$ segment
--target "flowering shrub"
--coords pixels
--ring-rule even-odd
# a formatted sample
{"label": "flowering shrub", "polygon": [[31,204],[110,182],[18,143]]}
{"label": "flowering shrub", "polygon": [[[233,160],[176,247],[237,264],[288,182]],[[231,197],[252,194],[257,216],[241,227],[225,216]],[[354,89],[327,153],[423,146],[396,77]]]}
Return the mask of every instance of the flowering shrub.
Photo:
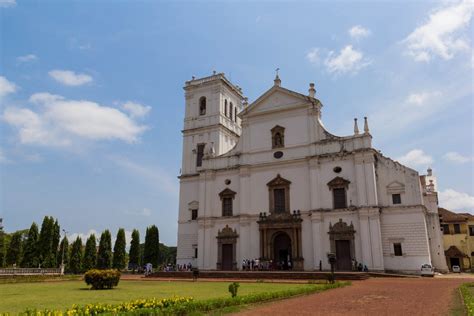
{"label": "flowering shrub", "polygon": [[97,290],[100,289],[110,289],[118,285],[121,275],[120,271],[113,269],[105,270],[101,270],[93,269],[86,272],[84,276],[84,279],[87,285],[91,285],[93,289]]}
{"label": "flowering shrub", "polygon": [[239,283],[235,282],[234,282],[229,285],[228,290],[231,294],[232,297],[236,297],[237,295],[238,289],[240,285]]}
{"label": "flowering shrub", "polygon": [[474,283],[466,283],[462,285],[461,284],[460,289],[467,312],[469,316],[474,316],[474,297],[472,293],[474,285]]}

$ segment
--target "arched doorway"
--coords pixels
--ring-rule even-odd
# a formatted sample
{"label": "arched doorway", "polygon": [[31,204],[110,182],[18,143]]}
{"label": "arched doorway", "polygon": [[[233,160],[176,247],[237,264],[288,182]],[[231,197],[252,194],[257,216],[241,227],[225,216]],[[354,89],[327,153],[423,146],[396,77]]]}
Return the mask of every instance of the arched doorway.
{"label": "arched doorway", "polygon": [[273,241],[273,259],[274,263],[278,269],[284,270],[288,270],[292,265],[292,257],[291,244],[291,240],[287,233],[283,232],[279,232],[274,235]]}

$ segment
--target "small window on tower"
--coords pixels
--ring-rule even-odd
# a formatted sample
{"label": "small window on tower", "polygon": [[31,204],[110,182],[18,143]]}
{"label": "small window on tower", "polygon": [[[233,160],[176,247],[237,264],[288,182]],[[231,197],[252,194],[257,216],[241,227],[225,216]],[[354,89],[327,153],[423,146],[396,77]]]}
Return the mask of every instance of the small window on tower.
{"label": "small window on tower", "polygon": [[191,220],[196,220],[198,216],[198,210],[196,209],[192,209],[191,212]]}
{"label": "small window on tower", "polygon": [[202,165],[202,161],[204,154],[204,150],[205,144],[198,144],[197,147],[197,156],[196,165],[197,167],[201,167]]}
{"label": "small window on tower", "polygon": [[198,258],[198,248],[196,248],[198,247],[194,248],[194,258]]}
{"label": "small window on tower", "polygon": [[393,204],[401,204],[401,195],[399,194],[392,194],[392,200]]}
{"label": "small window on tower", "polygon": [[206,113],[206,97],[201,97],[199,100],[199,114],[201,115],[205,115]]}
{"label": "small window on tower", "polygon": [[227,99],[225,99],[224,106],[224,114],[227,118],[228,114],[228,108]]}
{"label": "small window on tower", "polygon": [[232,121],[233,119],[233,104],[234,103],[230,102],[229,111],[229,116]]}
{"label": "small window on tower", "polygon": [[234,110],[234,121],[237,122],[237,107],[235,107]]}
{"label": "small window on tower", "polygon": [[394,255],[396,256],[400,256],[404,255],[402,253],[402,247],[401,243],[395,243],[393,244],[394,250]]}

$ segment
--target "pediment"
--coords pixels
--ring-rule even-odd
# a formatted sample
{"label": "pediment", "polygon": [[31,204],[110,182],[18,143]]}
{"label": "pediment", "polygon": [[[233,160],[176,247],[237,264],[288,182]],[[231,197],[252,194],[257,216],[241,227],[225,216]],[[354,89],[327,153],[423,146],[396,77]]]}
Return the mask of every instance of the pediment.
{"label": "pediment", "polygon": [[336,177],[329,182],[327,184],[331,189],[336,188],[347,188],[350,183],[350,181],[345,179],[341,177]]}
{"label": "pediment", "polygon": [[393,181],[386,186],[388,194],[389,193],[401,193],[405,192],[405,185],[402,183],[397,181]]}
{"label": "pediment", "polygon": [[285,179],[280,176],[280,174],[278,174],[274,179],[267,183],[267,186],[271,187],[276,186],[287,186],[291,184],[291,181]]}
{"label": "pediment", "polygon": [[247,116],[253,114],[294,108],[299,105],[309,104],[316,99],[278,86],[274,86],[266,92],[261,96],[254,102],[241,112],[240,116]]}
{"label": "pediment", "polygon": [[236,194],[237,193],[228,188],[225,189],[219,193],[219,195],[221,198],[221,199],[225,197],[229,197],[234,198],[234,197]]}
{"label": "pediment", "polygon": [[188,209],[199,209],[199,202],[194,200],[195,201],[193,201],[189,203],[188,204]]}

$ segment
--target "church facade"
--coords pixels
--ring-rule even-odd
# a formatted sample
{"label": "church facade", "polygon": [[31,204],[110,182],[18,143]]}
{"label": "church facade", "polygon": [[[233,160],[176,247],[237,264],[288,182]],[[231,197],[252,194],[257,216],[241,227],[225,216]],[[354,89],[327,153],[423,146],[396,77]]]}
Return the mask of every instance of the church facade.
{"label": "church facade", "polygon": [[423,264],[430,263],[440,271],[447,270],[438,213],[436,179],[431,171],[421,176],[414,170],[384,156],[372,146],[372,138],[366,117],[359,130],[358,121],[354,120],[354,134],[342,137],[333,135],[325,129],[321,119],[322,103],[316,98],[314,84],[310,84],[308,94],[302,94],[282,87],[280,77],[276,76],[273,86],[250,105],[243,95],[241,88],[233,84],[220,72],[207,77],[187,81],[184,88],[186,104],[183,135],[183,151],[180,181],[177,264],[190,264],[204,270],[241,270],[243,259],[257,259],[275,269],[312,270],[329,270],[328,253],[334,253],[337,259],[336,270],[351,270],[355,261],[367,266],[370,271],[397,271],[417,273]]}

